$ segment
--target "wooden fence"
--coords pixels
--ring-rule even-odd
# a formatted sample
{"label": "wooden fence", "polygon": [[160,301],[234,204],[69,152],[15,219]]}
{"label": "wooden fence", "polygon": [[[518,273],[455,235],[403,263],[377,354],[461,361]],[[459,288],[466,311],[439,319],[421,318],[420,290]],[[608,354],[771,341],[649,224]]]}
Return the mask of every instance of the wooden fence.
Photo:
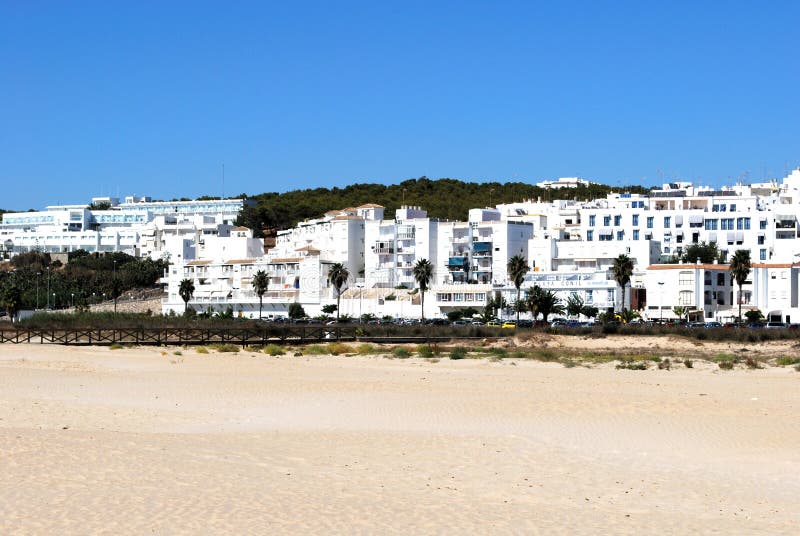
{"label": "wooden fence", "polygon": [[287,344],[304,344],[318,342],[355,341],[395,343],[428,342],[444,342],[450,340],[450,336],[417,336],[398,334],[365,333],[357,326],[282,326],[259,328],[207,328],[203,329],[187,328],[90,328],[84,329],[74,328],[64,329],[32,328],[28,329],[0,328],[0,343],[29,343],[75,345],[100,345],[123,344],[146,345],[201,345],[225,343],[242,345]]}

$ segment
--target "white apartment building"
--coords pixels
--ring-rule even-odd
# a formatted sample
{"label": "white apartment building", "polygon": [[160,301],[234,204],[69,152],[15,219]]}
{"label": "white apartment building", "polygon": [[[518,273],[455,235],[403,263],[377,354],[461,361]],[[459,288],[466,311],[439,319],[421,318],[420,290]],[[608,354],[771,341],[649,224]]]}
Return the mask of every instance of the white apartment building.
{"label": "white apartment building", "polygon": [[[145,197],[129,196],[121,204],[117,198],[93,198],[93,204],[108,204],[108,209],[94,210],[85,205],[67,205],[47,206],[45,211],[4,214],[0,226],[0,242],[5,256],[31,251],[62,253],[81,249],[99,253],[120,251],[136,256],[150,256],[154,258],[174,253],[168,250],[168,244],[179,244],[168,239],[177,236],[191,240],[196,243],[201,242],[204,236],[217,235],[226,236],[246,201],[241,199],[157,202]],[[181,247],[175,253],[186,254],[185,248]]]}

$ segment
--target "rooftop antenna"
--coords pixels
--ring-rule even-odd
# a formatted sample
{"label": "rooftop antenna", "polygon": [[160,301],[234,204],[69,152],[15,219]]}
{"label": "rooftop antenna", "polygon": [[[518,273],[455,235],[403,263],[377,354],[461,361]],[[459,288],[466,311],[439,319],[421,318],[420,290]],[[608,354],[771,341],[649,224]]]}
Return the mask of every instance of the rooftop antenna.
{"label": "rooftop antenna", "polygon": [[222,167],[222,199],[224,200],[225,176],[225,165],[223,162]]}

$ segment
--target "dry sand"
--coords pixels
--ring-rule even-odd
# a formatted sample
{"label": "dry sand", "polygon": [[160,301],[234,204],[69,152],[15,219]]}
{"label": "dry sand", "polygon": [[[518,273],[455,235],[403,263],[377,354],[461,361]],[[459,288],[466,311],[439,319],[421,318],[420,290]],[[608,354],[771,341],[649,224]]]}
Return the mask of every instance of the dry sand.
{"label": "dry sand", "polygon": [[144,348],[119,350],[31,345],[1,345],[0,350],[0,534],[197,534],[288,533],[457,534],[474,533],[607,534],[796,534],[800,523],[800,374],[789,367],[724,372],[709,366],[687,369],[632,371],[604,367],[568,369],[551,363],[474,360],[429,362],[368,357],[272,357],[243,353],[235,355]]}

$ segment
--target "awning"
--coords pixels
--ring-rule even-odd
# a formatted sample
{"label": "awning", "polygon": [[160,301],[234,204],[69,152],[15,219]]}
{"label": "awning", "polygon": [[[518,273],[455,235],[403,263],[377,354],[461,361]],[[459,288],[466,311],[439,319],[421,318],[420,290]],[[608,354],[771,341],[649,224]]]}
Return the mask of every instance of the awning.
{"label": "awning", "polygon": [[709,242],[716,242],[717,240],[717,233],[715,232],[710,232],[708,236]]}
{"label": "awning", "polygon": [[682,225],[683,223],[683,216],[681,215],[675,215],[674,220],[675,224],[678,225]]}
{"label": "awning", "polygon": [[742,242],[744,239],[744,233],[741,231],[737,231],[736,234],[736,241],[738,242]]}
{"label": "awning", "polygon": [[610,228],[601,228],[598,234],[602,236],[610,236],[613,234],[613,230]]}
{"label": "awning", "polygon": [[727,240],[730,244],[731,243],[735,241],[735,232],[728,232],[727,235]]}
{"label": "awning", "polygon": [[703,223],[704,219],[703,215],[688,215],[688,220],[690,224],[694,224]]}

